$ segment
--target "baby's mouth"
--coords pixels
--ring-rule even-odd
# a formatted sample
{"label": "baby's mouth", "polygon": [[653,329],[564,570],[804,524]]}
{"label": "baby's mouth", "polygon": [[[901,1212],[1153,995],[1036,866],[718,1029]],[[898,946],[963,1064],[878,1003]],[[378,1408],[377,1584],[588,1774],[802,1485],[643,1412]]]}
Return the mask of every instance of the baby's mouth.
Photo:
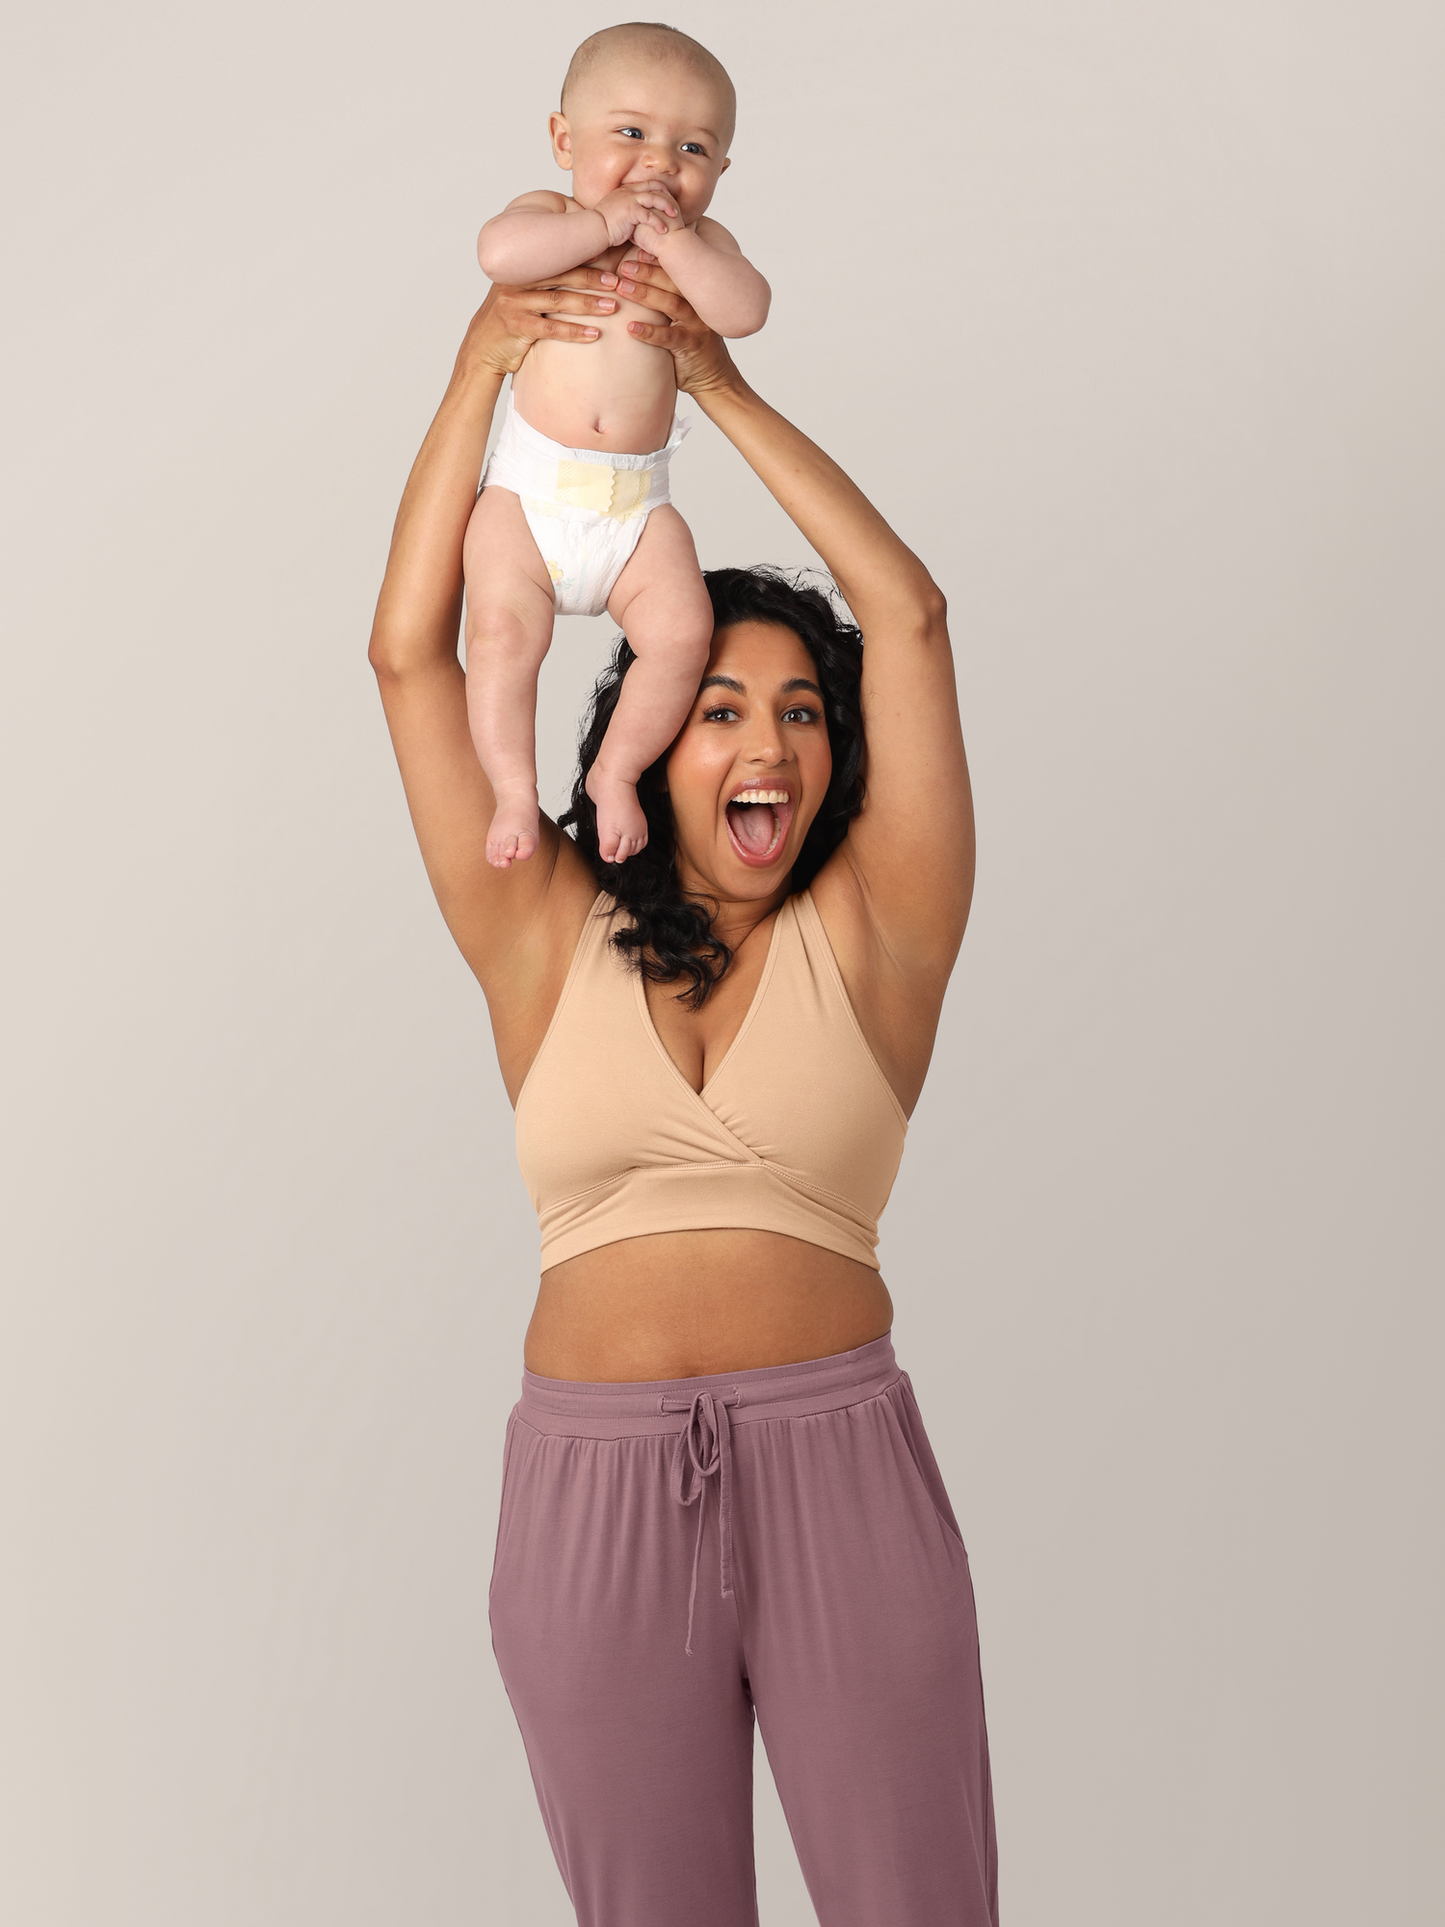
{"label": "baby's mouth", "polygon": [[792,820],[794,808],[789,792],[782,788],[757,786],[740,790],[733,795],[726,806],[726,817],[730,838],[736,852],[746,864],[763,867],[773,861],[782,847]]}

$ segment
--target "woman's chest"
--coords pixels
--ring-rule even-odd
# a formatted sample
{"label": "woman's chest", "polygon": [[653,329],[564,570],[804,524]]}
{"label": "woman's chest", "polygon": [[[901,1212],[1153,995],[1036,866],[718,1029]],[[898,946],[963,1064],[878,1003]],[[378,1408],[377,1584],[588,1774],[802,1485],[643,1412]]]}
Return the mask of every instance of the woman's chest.
{"label": "woman's chest", "polygon": [[598,955],[597,976],[575,989],[544,1049],[518,1109],[518,1152],[537,1195],[581,1196],[629,1171],[763,1164],[800,1174],[809,1184],[878,1214],[896,1172],[906,1125],[829,974],[814,970],[791,928],[771,946],[744,947],[699,1012],[677,1001],[677,984],[647,984],[620,957]]}
{"label": "woman's chest", "polygon": [[701,1092],[716,1073],[734,1045],[754,1003],[768,953],[767,938],[759,945],[756,933],[734,958],[732,965],[700,1010],[694,1010],[678,998],[676,984],[645,984],[647,1010],[657,1037],[685,1081],[697,1092]]}
{"label": "woman's chest", "polygon": [[740,946],[729,969],[699,1012],[678,1001],[676,984],[646,984],[632,964],[599,939],[589,947],[518,1101],[517,1151],[535,1199],[582,1197],[630,1172],[655,1171],[667,1178],[687,1169],[767,1164],[877,1217],[897,1169],[907,1123],[867,1048],[820,942],[807,946],[795,906]]}

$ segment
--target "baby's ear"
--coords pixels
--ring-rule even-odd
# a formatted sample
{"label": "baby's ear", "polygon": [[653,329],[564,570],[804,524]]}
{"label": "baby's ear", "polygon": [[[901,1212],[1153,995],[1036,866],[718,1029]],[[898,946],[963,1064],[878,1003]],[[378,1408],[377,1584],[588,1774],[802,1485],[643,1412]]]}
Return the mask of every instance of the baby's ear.
{"label": "baby's ear", "polygon": [[723,162],[720,174],[725,171],[731,166],[732,162],[730,157],[726,157]]}
{"label": "baby's ear", "polygon": [[566,116],[558,110],[549,115],[549,131],[556,165],[570,172],[573,164],[571,134]]}

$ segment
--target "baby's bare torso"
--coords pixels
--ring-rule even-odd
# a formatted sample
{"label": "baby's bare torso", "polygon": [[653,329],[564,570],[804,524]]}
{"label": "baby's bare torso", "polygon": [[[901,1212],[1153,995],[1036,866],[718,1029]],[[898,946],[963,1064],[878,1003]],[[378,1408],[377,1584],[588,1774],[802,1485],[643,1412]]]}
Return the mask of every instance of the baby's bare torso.
{"label": "baby's bare torso", "polygon": [[[595,343],[537,342],[512,380],[515,407],[529,425],[563,446],[618,453],[643,454],[659,449],[667,442],[674,415],[677,391],[672,356],[627,334],[628,321],[658,322],[657,312],[618,296],[616,312],[588,318],[601,332]],[[638,249],[630,242],[596,257],[588,265],[616,271],[625,260],[638,260]],[[568,212],[583,212],[578,203],[568,198]]]}

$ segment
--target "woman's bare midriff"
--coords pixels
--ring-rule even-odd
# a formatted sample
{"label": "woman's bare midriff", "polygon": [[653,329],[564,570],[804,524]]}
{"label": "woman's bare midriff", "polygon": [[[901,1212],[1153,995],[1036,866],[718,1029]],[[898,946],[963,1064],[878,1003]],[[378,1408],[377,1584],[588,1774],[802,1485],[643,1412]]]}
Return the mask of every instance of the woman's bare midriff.
{"label": "woman's bare midriff", "polygon": [[788,1364],[856,1349],[887,1333],[892,1324],[892,1300],[878,1272],[854,1260],[777,1233],[745,1230],[705,1230],[635,1238],[588,1252],[545,1271],[525,1343],[525,1365],[537,1375],[578,1381],[617,1382],[695,1377]]}

